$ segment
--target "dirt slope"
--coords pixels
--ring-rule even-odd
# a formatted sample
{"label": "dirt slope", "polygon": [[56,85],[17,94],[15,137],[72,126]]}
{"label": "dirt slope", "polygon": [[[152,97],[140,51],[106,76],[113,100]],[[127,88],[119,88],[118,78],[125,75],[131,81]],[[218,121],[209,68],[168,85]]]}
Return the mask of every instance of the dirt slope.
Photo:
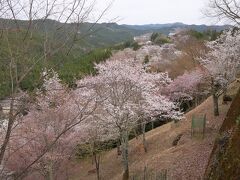
{"label": "dirt slope", "polygon": [[[230,106],[230,103],[226,105],[220,101],[219,106],[220,114],[217,118],[213,116],[213,109],[212,98],[210,97],[197,107],[185,115],[185,119],[176,124],[172,122],[155,129],[147,133],[148,152],[144,153],[143,147],[141,143],[141,138],[130,140],[130,174],[136,173],[142,171],[145,165],[146,166],[151,169],[158,171],[162,169],[168,169],[168,178],[175,180],[193,180],[202,179],[208,162],[209,157],[213,147],[215,139]],[[117,153],[116,149],[114,149],[102,155],[101,168],[101,175],[103,180],[120,180],[122,175],[121,158]],[[206,114],[207,119],[205,139],[203,140],[191,139],[191,120],[193,113],[194,115],[201,114]],[[73,180],[96,180],[96,174],[90,172],[94,169],[94,165],[92,164],[91,159],[88,159],[75,164]],[[239,88],[239,84],[235,82],[230,86],[228,93],[234,96]],[[178,134],[183,134],[177,146],[173,147],[172,143]]]}
{"label": "dirt slope", "polygon": [[230,108],[219,132],[219,137],[215,142],[209,161],[208,166],[205,173],[205,179],[214,180],[214,179],[223,180],[227,179],[236,180],[234,179],[239,180],[240,178],[240,124],[236,121],[240,116],[240,88],[238,92],[238,93],[233,102],[232,103]]}

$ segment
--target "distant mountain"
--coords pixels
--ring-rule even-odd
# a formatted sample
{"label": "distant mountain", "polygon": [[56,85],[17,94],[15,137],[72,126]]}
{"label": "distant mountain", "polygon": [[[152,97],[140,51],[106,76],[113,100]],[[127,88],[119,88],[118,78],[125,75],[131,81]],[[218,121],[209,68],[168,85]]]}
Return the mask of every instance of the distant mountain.
{"label": "distant mountain", "polygon": [[208,30],[212,30],[221,31],[230,27],[226,25],[222,26],[193,25],[189,25],[181,23],[158,24],[140,25],[119,25],[115,23],[106,23],[96,24],[88,23],[84,23],[79,28],[80,32],[84,34],[92,27],[91,31],[89,36],[86,36],[85,41],[90,47],[102,47],[116,44],[125,41],[133,39],[133,37],[141,35],[148,33],[156,32],[160,32],[165,34],[167,35],[172,31],[177,28],[194,29],[194,30],[202,32]]}
{"label": "distant mountain", "polygon": [[229,25],[210,25],[212,26],[204,25],[193,25],[195,24],[189,25],[185,24],[179,22],[175,23],[159,24],[155,24],[137,25],[122,25],[125,26],[127,28],[140,31],[156,32],[161,32],[165,34],[170,34],[168,33],[177,28],[179,28],[192,29],[198,31],[203,32],[201,31],[212,30],[221,31],[230,27]]}
{"label": "distant mountain", "polygon": [[166,24],[153,24],[137,25],[129,25],[123,24],[123,26],[133,29],[140,30],[158,30],[164,28],[180,27],[182,27],[186,26],[185,24],[181,23],[168,23]]}
{"label": "distant mountain", "polygon": [[129,40],[133,39],[133,37],[141,35],[148,33],[156,32],[160,32],[167,35],[172,31],[177,28],[194,29],[194,30],[202,32],[208,30],[212,30],[221,31],[230,27],[226,25],[221,26],[215,25],[217,26],[197,25],[189,25],[181,23],[158,24],[140,25],[119,25],[115,23],[105,23],[97,24],[93,25],[92,23],[83,23],[80,27],[80,32],[85,33],[86,33],[88,29],[92,26],[94,26],[91,30],[90,35],[85,38],[85,42],[91,47],[100,47],[107,46],[123,42]]}
{"label": "distant mountain", "polygon": [[[128,40],[132,40],[134,36],[138,36],[146,33],[155,32],[159,32],[163,33],[167,35],[173,30],[177,28],[193,29],[201,32],[209,29],[214,30],[220,31],[230,27],[225,25],[223,26],[218,26],[196,25],[189,25],[178,22],[177,23],[159,24],[134,25],[130,25],[122,24],[124,25],[119,25],[115,23],[99,23],[95,24],[91,23],[83,23],[78,27],[77,24],[71,23],[73,24],[64,24],[54,20],[45,20],[44,22],[41,20],[36,20],[32,22],[37,33],[43,33],[46,31],[50,33],[55,31],[57,28],[61,27],[62,30],[58,31],[58,40],[64,40],[66,34],[65,32],[70,30],[74,28],[79,28],[78,33],[80,41],[77,42],[77,46],[81,46],[83,50],[84,49],[90,49],[102,47],[106,47],[123,42]],[[18,28],[13,20],[0,19],[0,29],[8,27],[13,29]],[[27,21],[17,20],[18,24],[21,28],[25,29],[29,26]]]}

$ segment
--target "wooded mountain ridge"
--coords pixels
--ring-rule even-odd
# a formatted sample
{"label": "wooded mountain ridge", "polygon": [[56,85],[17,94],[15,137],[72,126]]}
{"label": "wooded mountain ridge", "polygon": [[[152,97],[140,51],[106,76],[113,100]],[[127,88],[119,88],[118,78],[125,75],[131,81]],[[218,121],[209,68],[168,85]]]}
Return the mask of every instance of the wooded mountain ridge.
{"label": "wooded mountain ridge", "polygon": [[[157,24],[135,25],[128,25],[124,24],[120,25],[116,23],[93,23],[85,22],[80,24],[72,23],[63,23],[53,20],[47,19],[45,20],[34,20],[32,23],[34,24],[34,28],[38,33],[49,32],[53,32],[57,29],[62,28],[63,30],[58,32],[60,37],[64,37],[64,31],[70,29],[74,28],[78,28],[78,35],[80,36],[79,40],[76,44],[81,44],[82,48],[87,49],[99,48],[108,47],[125,41],[132,40],[136,36],[142,35],[148,33],[159,32],[168,35],[172,31],[177,28],[192,29],[201,32],[211,30],[221,31],[228,28],[230,25],[210,25],[212,26],[204,25],[190,25],[182,23],[176,22],[178,23]],[[0,19],[0,29],[8,28],[15,29],[19,28],[24,29],[28,28],[28,21],[21,20],[13,21],[15,20]]]}

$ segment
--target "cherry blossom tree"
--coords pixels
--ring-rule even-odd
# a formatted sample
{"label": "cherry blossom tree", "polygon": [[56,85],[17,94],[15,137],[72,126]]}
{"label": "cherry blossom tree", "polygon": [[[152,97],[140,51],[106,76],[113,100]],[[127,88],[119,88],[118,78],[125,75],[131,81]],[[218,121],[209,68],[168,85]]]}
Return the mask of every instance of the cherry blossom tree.
{"label": "cherry blossom tree", "polygon": [[136,53],[136,59],[139,61],[144,63],[146,61],[145,59],[147,55],[148,59],[146,66],[150,69],[152,70],[156,69],[160,69],[163,65],[169,64],[173,61],[175,60],[182,55],[182,52],[176,49],[176,48],[175,44],[171,43],[168,43],[161,46],[153,45],[146,45],[140,48]]}
{"label": "cherry blossom tree", "polygon": [[88,144],[88,147],[92,157],[92,162],[95,166],[96,172],[96,178],[99,180],[101,179],[100,167],[101,163],[101,152],[104,150],[102,144],[107,141],[114,139],[116,139],[117,135],[117,133],[115,129],[110,125],[112,124],[106,124],[103,120],[98,117],[102,117],[98,113],[103,113],[101,107],[97,107],[94,112],[89,118],[89,120],[82,123],[81,127],[80,132],[83,136],[80,137],[81,144]]}
{"label": "cherry blossom tree", "polygon": [[208,42],[206,44],[210,50],[209,53],[207,53],[205,57],[200,59],[201,64],[205,67],[208,72],[210,78],[211,94],[213,95],[214,109],[214,113],[216,116],[219,115],[218,105],[218,101],[219,97],[222,91],[224,95],[226,95],[226,91],[229,84],[230,83],[234,80],[235,80],[238,69],[240,62],[240,32],[234,29],[224,32],[216,41]]}
{"label": "cherry blossom tree", "polygon": [[176,78],[164,89],[164,93],[173,101],[177,103],[181,106],[181,105],[186,103],[188,106],[189,109],[190,107],[189,102],[194,100],[196,105],[197,105],[199,97],[203,96],[207,94],[207,89],[204,90],[204,84],[206,80],[205,76],[206,76],[205,72],[199,68],[190,72],[186,72],[182,75]]}
{"label": "cherry blossom tree", "polygon": [[[79,29],[83,22],[85,22],[91,18],[91,21],[97,23],[103,16],[106,12],[109,6],[100,11],[96,12],[95,7],[96,1],[86,0],[70,0],[66,1],[62,0],[31,0],[27,1],[23,0],[0,0],[0,16],[1,20],[0,24],[1,28],[1,40],[7,47],[3,49],[4,59],[2,66],[6,75],[6,83],[9,90],[8,96],[10,100],[9,105],[10,109],[8,114],[6,131],[0,145],[0,165],[3,165],[4,158],[14,125],[21,114],[14,106],[20,102],[16,101],[20,89],[25,89],[21,87],[28,78],[32,76],[32,72],[36,72],[36,67],[40,64],[46,66],[48,59],[61,52],[70,53],[76,41],[89,35],[93,26],[90,26],[86,33],[79,35]],[[33,39],[37,37],[38,46],[33,43]],[[29,83],[33,88],[36,88],[35,83]],[[71,22],[73,28],[67,28]],[[40,32],[39,36],[35,34],[39,31]],[[4,80],[2,84],[6,84]],[[52,23],[50,28],[49,23]]]}
{"label": "cherry blossom tree", "polygon": [[138,123],[140,118],[151,117],[153,118],[158,115],[174,118],[178,118],[181,114],[176,110],[176,106],[167,98],[161,95],[161,90],[170,80],[168,77],[167,73],[151,74],[146,72],[142,64],[137,62],[133,59],[126,59],[123,57],[120,59],[112,59],[103,63],[95,65],[99,75],[86,78],[84,84],[88,84],[88,86],[95,90],[96,93],[100,102],[101,111],[95,115],[104,126],[114,129],[112,131],[116,138],[120,137],[122,152],[122,158],[124,170],[123,179],[128,179],[129,175],[128,144],[129,133]]}
{"label": "cherry blossom tree", "polygon": [[36,98],[36,103],[32,104],[28,115],[22,118],[15,127],[9,142],[8,151],[5,160],[6,167],[15,172],[15,178],[20,179],[25,176],[29,176],[35,178],[34,174],[37,173],[43,177],[50,179],[64,179],[62,172],[68,168],[66,168],[71,156],[74,154],[74,149],[79,142],[80,137],[85,135],[80,133],[81,124],[84,120],[88,120],[89,116],[93,113],[97,104],[91,90],[90,90],[85,87],[72,91],[69,90],[62,85],[56,73],[52,71],[52,77],[48,77],[44,80],[43,89]]}

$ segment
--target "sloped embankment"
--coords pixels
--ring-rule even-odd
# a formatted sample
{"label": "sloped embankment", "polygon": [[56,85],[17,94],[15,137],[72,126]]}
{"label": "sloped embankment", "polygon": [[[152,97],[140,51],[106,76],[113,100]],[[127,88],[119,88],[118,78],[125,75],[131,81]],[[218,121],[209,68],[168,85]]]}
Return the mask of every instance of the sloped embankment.
{"label": "sloped embankment", "polygon": [[205,173],[205,179],[212,180],[224,180],[228,179],[235,180],[240,180],[240,126],[238,122],[237,124],[237,119],[240,118],[240,88],[233,102],[232,103],[230,108],[219,132],[219,136],[216,140],[214,147],[209,160],[208,166]]}
{"label": "sloped embankment", "polygon": [[[145,166],[149,169],[158,172],[164,169],[168,170],[167,175],[169,179],[178,180],[192,180],[203,179],[205,170],[217,136],[229,109],[231,103],[225,104],[219,103],[220,116],[216,117],[213,114],[213,102],[211,96],[197,107],[185,114],[185,118],[176,124],[171,122],[146,133],[146,138],[149,152],[145,153],[142,144],[141,136],[137,139],[132,139],[129,143],[129,157],[130,175],[141,173]],[[118,180],[122,179],[122,172],[121,157],[117,155],[117,150],[115,149],[103,153],[101,157],[100,172],[102,180]],[[96,178],[95,168],[91,158],[77,162],[74,166],[71,179],[74,180],[95,180]],[[191,139],[191,122],[192,116],[199,114],[206,114],[207,120],[205,137],[203,140]],[[228,94],[231,96],[236,97],[240,84],[235,82],[230,85],[228,89]],[[182,136],[178,142],[177,146],[173,146],[172,143],[180,134]],[[237,104],[236,99],[232,104]]]}

